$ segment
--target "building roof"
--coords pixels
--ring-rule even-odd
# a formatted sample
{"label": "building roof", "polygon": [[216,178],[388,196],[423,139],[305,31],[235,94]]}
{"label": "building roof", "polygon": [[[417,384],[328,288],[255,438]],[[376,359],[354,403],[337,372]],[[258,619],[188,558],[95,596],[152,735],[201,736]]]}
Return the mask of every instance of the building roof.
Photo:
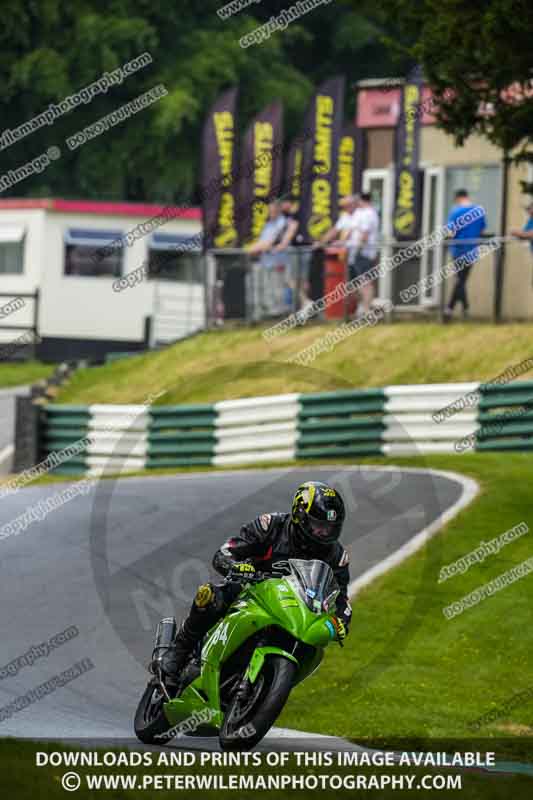
{"label": "building roof", "polygon": [[58,198],[2,198],[0,202],[0,209],[43,209],[53,212],[80,214],[92,214],[112,216],[127,216],[147,218],[165,213],[170,217],[192,220],[201,220],[202,216],[201,209],[192,207],[167,206],[155,204],[82,200],[66,200]]}

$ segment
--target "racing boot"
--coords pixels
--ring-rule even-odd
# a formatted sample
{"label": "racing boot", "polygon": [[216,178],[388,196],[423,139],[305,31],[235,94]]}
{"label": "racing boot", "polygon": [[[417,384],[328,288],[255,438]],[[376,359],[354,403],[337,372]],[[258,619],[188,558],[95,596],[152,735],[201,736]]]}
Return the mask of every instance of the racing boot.
{"label": "racing boot", "polygon": [[180,625],[173,643],[163,655],[161,659],[161,668],[169,680],[175,684],[181,671],[187,662],[200,638],[195,630],[191,628],[189,618]]}
{"label": "racing boot", "polygon": [[174,683],[189,659],[194,649],[221,614],[216,594],[211,584],[204,584],[198,588],[190,613],[180,627],[171,646],[166,650],[161,659],[161,667],[163,671],[171,681]]}

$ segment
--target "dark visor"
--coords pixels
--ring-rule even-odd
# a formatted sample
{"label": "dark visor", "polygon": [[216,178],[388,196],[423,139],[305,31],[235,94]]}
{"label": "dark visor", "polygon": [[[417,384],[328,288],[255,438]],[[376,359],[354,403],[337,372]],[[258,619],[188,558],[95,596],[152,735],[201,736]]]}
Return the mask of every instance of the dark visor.
{"label": "dark visor", "polygon": [[337,520],[329,522],[324,520],[318,520],[308,515],[307,522],[309,531],[314,536],[325,540],[337,538],[340,531],[340,526]]}

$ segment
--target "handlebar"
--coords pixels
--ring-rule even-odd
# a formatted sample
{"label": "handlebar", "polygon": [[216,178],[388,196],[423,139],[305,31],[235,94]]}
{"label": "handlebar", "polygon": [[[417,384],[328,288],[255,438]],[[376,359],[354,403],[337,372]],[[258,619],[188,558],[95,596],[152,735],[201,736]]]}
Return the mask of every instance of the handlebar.
{"label": "handlebar", "polygon": [[241,575],[229,573],[226,578],[226,582],[241,583],[257,583],[272,578],[278,578],[290,574],[291,570],[288,561],[279,561],[272,564],[272,569],[269,571],[256,571],[252,573],[244,573]]}
{"label": "handlebar", "polygon": [[268,577],[272,577],[267,573],[261,572],[257,572],[243,574],[241,575],[229,573],[228,574],[225,579],[225,583],[237,583],[241,584],[252,583],[257,583],[262,581]]}

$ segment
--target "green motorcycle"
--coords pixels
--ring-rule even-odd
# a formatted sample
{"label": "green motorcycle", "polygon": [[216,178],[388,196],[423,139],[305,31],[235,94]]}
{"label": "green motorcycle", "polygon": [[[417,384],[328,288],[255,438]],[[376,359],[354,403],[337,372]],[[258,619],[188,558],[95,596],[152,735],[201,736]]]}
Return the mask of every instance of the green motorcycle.
{"label": "green motorcycle", "polygon": [[293,687],[316,670],[322,660],[325,647],[337,637],[335,602],[339,590],[330,566],[319,560],[290,560],[273,564],[272,571],[245,578],[242,589],[222,620],[213,626],[181,671],[177,686],[169,686],[160,667],[161,654],[170,646],[176,631],[176,621],[172,618],[159,622],[151,669],[154,673],[137,708],[134,725],[136,736],[146,744],[164,744],[177,735],[218,736],[224,750],[244,750],[252,748],[262,739],[278,718]]}

